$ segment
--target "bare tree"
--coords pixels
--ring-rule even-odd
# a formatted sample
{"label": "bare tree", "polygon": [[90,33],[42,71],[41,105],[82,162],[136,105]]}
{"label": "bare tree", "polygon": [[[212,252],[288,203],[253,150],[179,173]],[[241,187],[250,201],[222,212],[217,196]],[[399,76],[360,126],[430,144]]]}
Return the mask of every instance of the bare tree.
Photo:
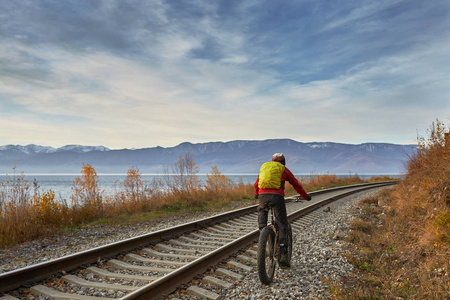
{"label": "bare tree", "polygon": [[189,152],[184,155],[184,157],[180,156],[171,169],[171,174],[165,177],[165,180],[169,190],[175,194],[186,193],[197,190],[201,187],[201,180],[198,176],[199,168],[195,163],[193,159],[192,153]]}

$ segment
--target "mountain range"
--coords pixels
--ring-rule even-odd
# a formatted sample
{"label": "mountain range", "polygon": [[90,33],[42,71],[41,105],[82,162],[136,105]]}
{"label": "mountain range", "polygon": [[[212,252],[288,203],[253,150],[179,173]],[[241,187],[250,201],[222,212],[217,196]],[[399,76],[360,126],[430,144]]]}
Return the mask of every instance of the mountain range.
{"label": "mountain range", "polygon": [[354,173],[361,174],[392,174],[405,173],[405,163],[418,146],[381,143],[348,144],[328,142],[318,142],[304,143],[288,139],[270,139],[272,140],[249,141],[212,142],[195,144],[186,142],[173,147],[159,147],[136,149],[126,149],[114,150],[101,146],[68,145],[58,148],[35,145],[12,145],[0,146],[0,173],[11,173],[14,167],[16,172],[33,173],[80,173],[83,164],[91,164],[98,173],[125,173],[132,167],[137,167],[141,173],[169,173],[172,167],[179,158],[187,153],[191,153],[195,163],[199,168],[201,173],[209,173],[212,166],[217,166],[220,171],[226,174],[256,174],[263,162],[270,160],[273,153],[282,152],[286,155],[286,166],[294,173],[321,173],[344,174]]}

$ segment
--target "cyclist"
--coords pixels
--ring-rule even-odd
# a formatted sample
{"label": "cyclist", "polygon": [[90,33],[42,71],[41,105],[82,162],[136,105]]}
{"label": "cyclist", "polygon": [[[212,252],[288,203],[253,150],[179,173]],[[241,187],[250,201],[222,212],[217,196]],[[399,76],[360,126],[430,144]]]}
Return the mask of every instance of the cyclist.
{"label": "cyclist", "polygon": [[287,218],[286,206],[285,204],[284,195],[285,181],[288,181],[301,196],[308,201],[311,200],[311,196],[308,195],[299,182],[294,176],[289,169],[285,167],[285,158],[283,153],[275,153],[272,158],[272,162],[277,162],[283,165],[280,169],[282,171],[279,188],[261,188],[259,183],[262,169],[254,185],[255,189],[255,198],[259,198],[258,215],[259,230],[262,230],[267,225],[268,215],[268,206],[270,203],[273,207],[278,226],[280,230],[280,249],[281,255],[280,260],[280,264],[289,268],[287,257],[288,246],[287,243],[287,237],[289,225]]}

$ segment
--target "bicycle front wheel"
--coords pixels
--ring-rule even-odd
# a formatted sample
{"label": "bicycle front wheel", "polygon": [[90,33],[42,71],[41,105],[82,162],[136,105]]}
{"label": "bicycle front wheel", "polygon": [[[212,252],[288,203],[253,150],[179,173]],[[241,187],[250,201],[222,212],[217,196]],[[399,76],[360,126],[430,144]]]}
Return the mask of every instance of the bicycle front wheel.
{"label": "bicycle front wheel", "polygon": [[261,231],[258,245],[257,260],[257,268],[260,281],[264,284],[269,284],[272,282],[274,274],[276,264],[275,255],[275,233],[271,226],[267,226]]}
{"label": "bicycle front wheel", "polygon": [[290,264],[293,252],[293,242],[292,229],[291,225],[289,225],[288,232],[287,241],[288,239],[288,264],[290,267]]}

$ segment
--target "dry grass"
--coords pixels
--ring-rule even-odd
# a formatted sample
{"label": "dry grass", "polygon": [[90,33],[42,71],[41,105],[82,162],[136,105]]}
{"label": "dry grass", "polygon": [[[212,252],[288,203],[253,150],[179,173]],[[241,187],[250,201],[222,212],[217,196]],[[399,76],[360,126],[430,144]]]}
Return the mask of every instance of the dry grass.
{"label": "dry grass", "polygon": [[83,165],[81,175],[73,182],[70,203],[55,200],[55,194],[52,190],[40,192],[37,186],[31,187],[23,174],[14,176],[0,185],[0,247],[6,247],[34,239],[54,232],[61,229],[75,227],[92,222],[108,223],[123,222],[140,222],[144,219],[162,218],[169,215],[186,213],[190,211],[209,210],[216,211],[228,206],[233,207],[242,202],[246,204],[253,201],[253,186],[245,184],[241,181],[235,183],[218,171],[217,167],[213,167],[205,186],[201,186],[201,181],[196,174],[198,169],[193,162],[191,156],[188,154],[175,163],[179,173],[166,178],[166,182],[154,180],[151,184],[145,185],[138,169],[134,167],[127,171],[127,176],[119,190],[112,194],[107,194],[98,187],[98,176],[93,167],[89,165]]}
{"label": "dry grass", "polygon": [[377,196],[363,200],[359,205],[360,218],[351,222],[352,233],[347,238],[354,246],[350,247],[347,257],[357,268],[358,272],[347,277],[339,284],[331,286],[330,290],[333,299],[450,299],[450,152],[450,141],[445,137],[443,124],[437,120],[430,129],[428,140],[420,139],[418,153],[410,158],[407,175],[394,189],[386,190]]}
{"label": "dry grass", "polygon": [[[334,174],[312,174],[305,176],[301,176],[297,178],[307,192],[315,191],[323,189],[356,184],[371,182],[392,181],[396,179],[387,176],[379,177],[373,177],[367,180],[362,180],[359,176],[355,175],[351,176],[339,177]],[[292,186],[286,181],[286,189],[285,191],[288,196],[296,194],[296,192]]]}

